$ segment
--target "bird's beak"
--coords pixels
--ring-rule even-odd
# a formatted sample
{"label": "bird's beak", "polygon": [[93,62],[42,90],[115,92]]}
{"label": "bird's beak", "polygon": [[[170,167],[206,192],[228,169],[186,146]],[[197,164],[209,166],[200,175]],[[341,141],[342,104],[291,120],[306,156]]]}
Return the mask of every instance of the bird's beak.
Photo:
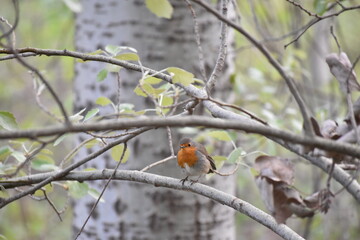
{"label": "bird's beak", "polygon": [[180,146],[180,148],[185,148],[185,146]]}

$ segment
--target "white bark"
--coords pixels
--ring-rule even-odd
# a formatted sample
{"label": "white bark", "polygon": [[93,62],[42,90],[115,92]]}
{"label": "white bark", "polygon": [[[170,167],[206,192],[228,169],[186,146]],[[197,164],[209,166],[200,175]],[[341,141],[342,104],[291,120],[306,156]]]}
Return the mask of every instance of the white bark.
{"label": "white bark", "polygon": [[[193,194],[164,189],[160,189],[137,183],[121,181],[112,183],[106,191],[104,197],[107,203],[100,203],[79,239],[231,239],[235,239],[234,232],[234,211],[210,200]],[[144,7],[143,1],[130,1],[90,0],[83,2],[84,10],[77,16],[76,43],[77,50],[84,52],[92,52],[109,44],[127,46],[137,49],[143,64],[155,69],[161,69],[172,66],[179,67],[198,74],[198,55],[193,32],[193,23],[191,15],[183,1],[173,1],[174,14],[171,20],[158,19]],[[76,63],[75,91],[77,92],[75,107],[77,111],[85,107],[92,108],[96,99],[101,96],[106,96],[116,102],[116,79],[114,75],[109,76],[103,83],[96,82],[96,75],[105,65],[98,63]],[[132,155],[126,164],[121,165],[121,169],[140,169],[147,165],[170,155],[166,133],[163,129],[159,129],[143,134],[128,144]],[[216,58],[219,40],[218,36],[220,24],[203,11],[197,11],[207,67],[213,66]],[[133,91],[140,77],[139,73],[128,71],[121,71],[122,84],[120,92],[120,103],[134,103],[136,110],[153,107],[149,101],[135,95]],[[73,227],[76,234],[82,225],[94,202],[93,198],[88,197],[74,201],[74,216]],[[234,177],[223,178],[213,177],[210,182],[217,187],[230,194],[235,194]],[[175,161],[157,167],[152,171],[158,174],[170,176],[182,177]],[[107,155],[88,164],[83,167],[113,168],[115,162]],[[90,152],[84,148],[76,157],[80,159]],[[103,184],[98,183],[92,186],[101,191]],[[174,137],[174,144],[177,145],[177,137]],[[110,109],[106,109],[101,113],[108,113]]]}

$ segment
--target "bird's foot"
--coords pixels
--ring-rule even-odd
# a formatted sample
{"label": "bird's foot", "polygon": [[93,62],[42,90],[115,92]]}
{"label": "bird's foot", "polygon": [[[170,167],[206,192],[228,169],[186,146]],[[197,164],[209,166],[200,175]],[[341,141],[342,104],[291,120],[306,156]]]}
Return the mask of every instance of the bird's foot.
{"label": "bird's foot", "polygon": [[183,186],[186,180],[187,181],[188,180],[188,176],[186,177],[185,178],[180,180],[180,181],[182,184]]}

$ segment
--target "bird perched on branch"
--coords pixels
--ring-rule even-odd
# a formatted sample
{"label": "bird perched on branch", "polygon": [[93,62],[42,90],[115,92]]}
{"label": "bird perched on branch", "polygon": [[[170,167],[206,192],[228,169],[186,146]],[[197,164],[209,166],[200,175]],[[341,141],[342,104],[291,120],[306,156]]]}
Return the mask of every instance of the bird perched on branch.
{"label": "bird perched on branch", "polygon": [[181,180],[182,184],[187,180],[189,176],[198,176],[197,180],[191,180],[192,184],[196,182],[204,175],[209,173],[213,173],[216,168],[215,162],[212,158],[208,153],[203,145],[199,143],[195,142],[189,138],[183,138],[180,142],[180,148],[178,152],[177,157],[178,165],[185,171],[186,177]]}
{"label": "bird perched on branch", "polygon": [[341,52],[340,54],[333,53],[329,54],[326,58],[326,61],[330,69],[330,71],[335,77],[338,81],[339,81],[341,90],[345,93],[347,93],[349,88],[349,92],[354,91],[360,91],[360,85],[357,81],[357,78],[355,73],[352,68],[352,64],[349,59],[345,52]]}

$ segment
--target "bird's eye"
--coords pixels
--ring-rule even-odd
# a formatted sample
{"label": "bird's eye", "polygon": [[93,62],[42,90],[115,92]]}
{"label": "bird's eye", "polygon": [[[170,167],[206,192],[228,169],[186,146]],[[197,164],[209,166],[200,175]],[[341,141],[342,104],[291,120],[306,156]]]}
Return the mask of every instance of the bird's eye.
{"label": "bird's eye", "polygon": [[191,145],[189,142],[188,144],[189,148]]}

